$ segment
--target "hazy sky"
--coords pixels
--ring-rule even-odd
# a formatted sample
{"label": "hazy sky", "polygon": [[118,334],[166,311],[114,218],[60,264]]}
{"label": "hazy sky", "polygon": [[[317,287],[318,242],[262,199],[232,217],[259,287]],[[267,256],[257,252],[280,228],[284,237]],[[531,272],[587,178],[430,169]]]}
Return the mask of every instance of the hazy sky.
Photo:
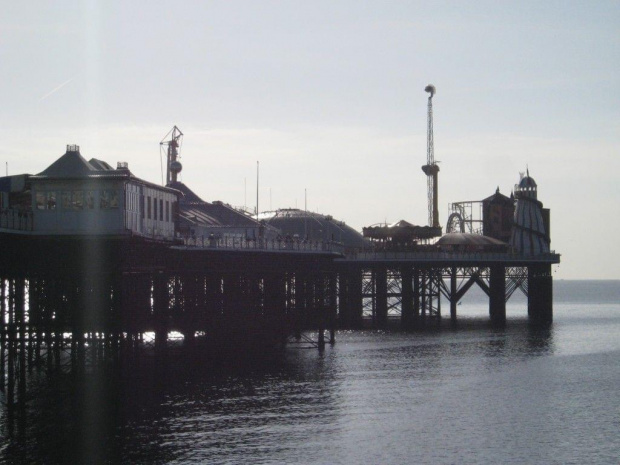
{"label": "hazy sky", "polygon": [[498,188],[507,196],[527,166],[539,186],[539,198],[551,211],[552,248],[563,254],[556,278],[620,278],[620,109],[620,1],[492,1],[488,2],[364,1],[88,1],[18,2],[3,0],[0,18],[0,121],[3,137],[0,162],[8,162],[10,174],[40,172],[65,152],[65,144],[78,143],[84,157],[127,162],[134,174],[154,182],[161,181],[159,142],[175,123],[184,131],[182,180],[206,200],[222,200],[234,205],[255,205],[255,161],[261,160],[261,209],[304,206],[304,188],[308,190],[308,208],[343,220],[357,229],[377,222],[406,220],[420,225],[427,222],[426,178],[420,168],[426,160],[426,84],[435,84],[435,155],[440,164],[439,190],[440,219],[445,228],[448,202],[483,199]]}

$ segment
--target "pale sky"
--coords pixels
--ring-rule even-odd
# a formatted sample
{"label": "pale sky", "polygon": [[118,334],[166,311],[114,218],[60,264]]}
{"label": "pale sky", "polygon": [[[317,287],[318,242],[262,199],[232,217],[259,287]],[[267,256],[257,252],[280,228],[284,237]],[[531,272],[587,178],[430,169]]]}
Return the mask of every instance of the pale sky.
{"label": "pale sky", "polygon": [[499,188],[507,196],[527,166],[539,186],[539,198],[551,211],[552,248],[562,254],[562,264],[554,269],[556,278],[620,278],[620,158],[620,1],[450,1],[193,1],[81,1],[19,2],[2,0],[0,20],[0,122],[3,136],[0,161],[9,165],[9,174],[40,172],[65,152],[66,144],[79,144],[84,157],[128,162],[133,174],[156,183],[161,181],[159,142],[175,123],[184,133],[182,180],[207,201],[221,200],[234,205],[255,205],[256,160],[261,162],[260,210],[304,206],[304,189],[308,190],[308,209],[332,215],[357,229],[379,222],[405,220],[419,225],[427,222],[426,178],[420,168],[426,161],[426,84],[434,83],[435,158],[440,161],[439,188],[440,219],[445,229],[449,202],[483,199]]}

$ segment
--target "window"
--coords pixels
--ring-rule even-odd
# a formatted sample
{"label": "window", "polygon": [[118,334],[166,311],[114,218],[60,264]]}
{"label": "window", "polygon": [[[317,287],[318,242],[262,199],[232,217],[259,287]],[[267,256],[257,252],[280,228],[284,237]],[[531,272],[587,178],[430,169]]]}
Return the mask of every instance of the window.
{"label": "window", "polygon": [[[83,209],[84,205],[84,191],[79,190],[77,191],[62,191],[61,195],[62,201],[62,208],[65,210],[79,210]],[[54,193],[53,199],[54,209],[56,204],[55,193]],[[50,197],[46,200],[49,201]]]}
{"label": "window", "polygon": [[119,207],[118,191],[111,189],[105,189],[100,192],[100,209],[114,209]]}
{"label": "window", "polygon": [[160,215],[160,221],[163,221],[163,199],[160,199],[159,203],[160,205],[160,211],[159,209]]}
{"label": "window", "polygon": [[140,204],[141,218],[144,219],[145,217],[145,213],[144,196],[142,195],[140,195]]}
{"label": "window", "polygon": [[71,192],[69,191],[62,191],[61,195],[62,203],[62,209],[67,210],[71,209]]}
{"label": "window", "polygon": [[46,199],[46,194],[43,192],[37,192],[36,195],[36,209],[39,210],[43,210],[45,209]]}
{"label": "window", "polygon": [[151,219],[151,196],[147,197],[147,218],[150,219]]}
{"label": "window", "polygon": [[35,200],[36,204],[36,210],[56,210],[56,194],[53,190],[49,192],[36,192]]}
{"label": "window", "polygon": [[157,200],[155,197],[153,200],[153,206],[154,212],[153,219],[156,220],[157,220]]}
{"label": "window", "polygon": [[55,210],[56,208],[56,192],[54,191],[48,191],[46,197],[46,205],[48,210]]}
{"label": "window", "polygon": [[87,209],[94,209],[95,202],[95,198],[94,191],[86,191],[85,194],[85,204]]}
{"label": "window", "polygon": [[78,209],[83,209],[84,205],[84,191],[79,190],[81,191],[73,191],[72,194],[72,203],[73,209],[80,210]]}
{"label": "window", "polygon": [[166,201],[166,215],[165,219],[167,223],[168,222],[170,221],[170,202],[168,201]]}
{"label": "window", "polygon": [[110,208],[118,208],[119,206],[119,199],[118,192],[115,190],[110,191],[111,194],[110,199]]}

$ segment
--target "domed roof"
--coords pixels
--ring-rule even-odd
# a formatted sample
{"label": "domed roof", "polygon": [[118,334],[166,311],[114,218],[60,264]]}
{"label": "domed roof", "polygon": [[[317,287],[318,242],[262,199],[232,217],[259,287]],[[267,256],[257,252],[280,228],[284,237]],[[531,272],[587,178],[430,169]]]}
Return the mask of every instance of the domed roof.
{"label": "domed roof", "polygon": [[326,215],[295,209],[280,209],[274,212],[269,212],[261,213],[260,217],[261,221],[280,230],[283,236],[299,237],[301,239],[305,238],[315,241],[334,241],[342,243],[346,247],[356,248],[364,246],[364,237],[357,231],[343,222],[333,218],[331,215]]}
{"label": "domed roof", "polygon": [[529,176],[529,168],[526,172],[527,174],[520,173],[521,177],[519,183],[515,185],[514,194],[517,199],[524,199],[537,200],[537,185],[534,179]]}
{"label": "domed roof", "polygon": [[520,181],[518,185],[520,189],[527,188],[532,188],[537,187],[537,185],[534,179],[528,175],[523,177]]}

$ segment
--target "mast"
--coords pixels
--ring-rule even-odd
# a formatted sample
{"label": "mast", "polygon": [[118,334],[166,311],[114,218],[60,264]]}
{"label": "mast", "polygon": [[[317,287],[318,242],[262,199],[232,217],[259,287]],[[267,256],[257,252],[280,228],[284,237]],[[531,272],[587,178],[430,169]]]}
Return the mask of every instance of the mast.
{"label": "mast", "polygon": [[439,167],[436,163],[434,157],[433,119],[432,99],[436,91],[435,87],[430,84],[426,86],[425,91],[429,93],[428,102],[428,118],[427,141],[427,164],[421,167],[423,171],[427,176],[428,212],[428,220],[429,226],[440,229],[438,207],[438,177]]}
{"label": "mast", "polygon": [[179,151],[181,145],[183,134],[177,126],[175,125],[166,135],[160,143],[160,150],[162,150],[166,147],[167,164],[166,167],[166,187],[177,182],[177,175],[182,169],[182,164],[178,161]]}

